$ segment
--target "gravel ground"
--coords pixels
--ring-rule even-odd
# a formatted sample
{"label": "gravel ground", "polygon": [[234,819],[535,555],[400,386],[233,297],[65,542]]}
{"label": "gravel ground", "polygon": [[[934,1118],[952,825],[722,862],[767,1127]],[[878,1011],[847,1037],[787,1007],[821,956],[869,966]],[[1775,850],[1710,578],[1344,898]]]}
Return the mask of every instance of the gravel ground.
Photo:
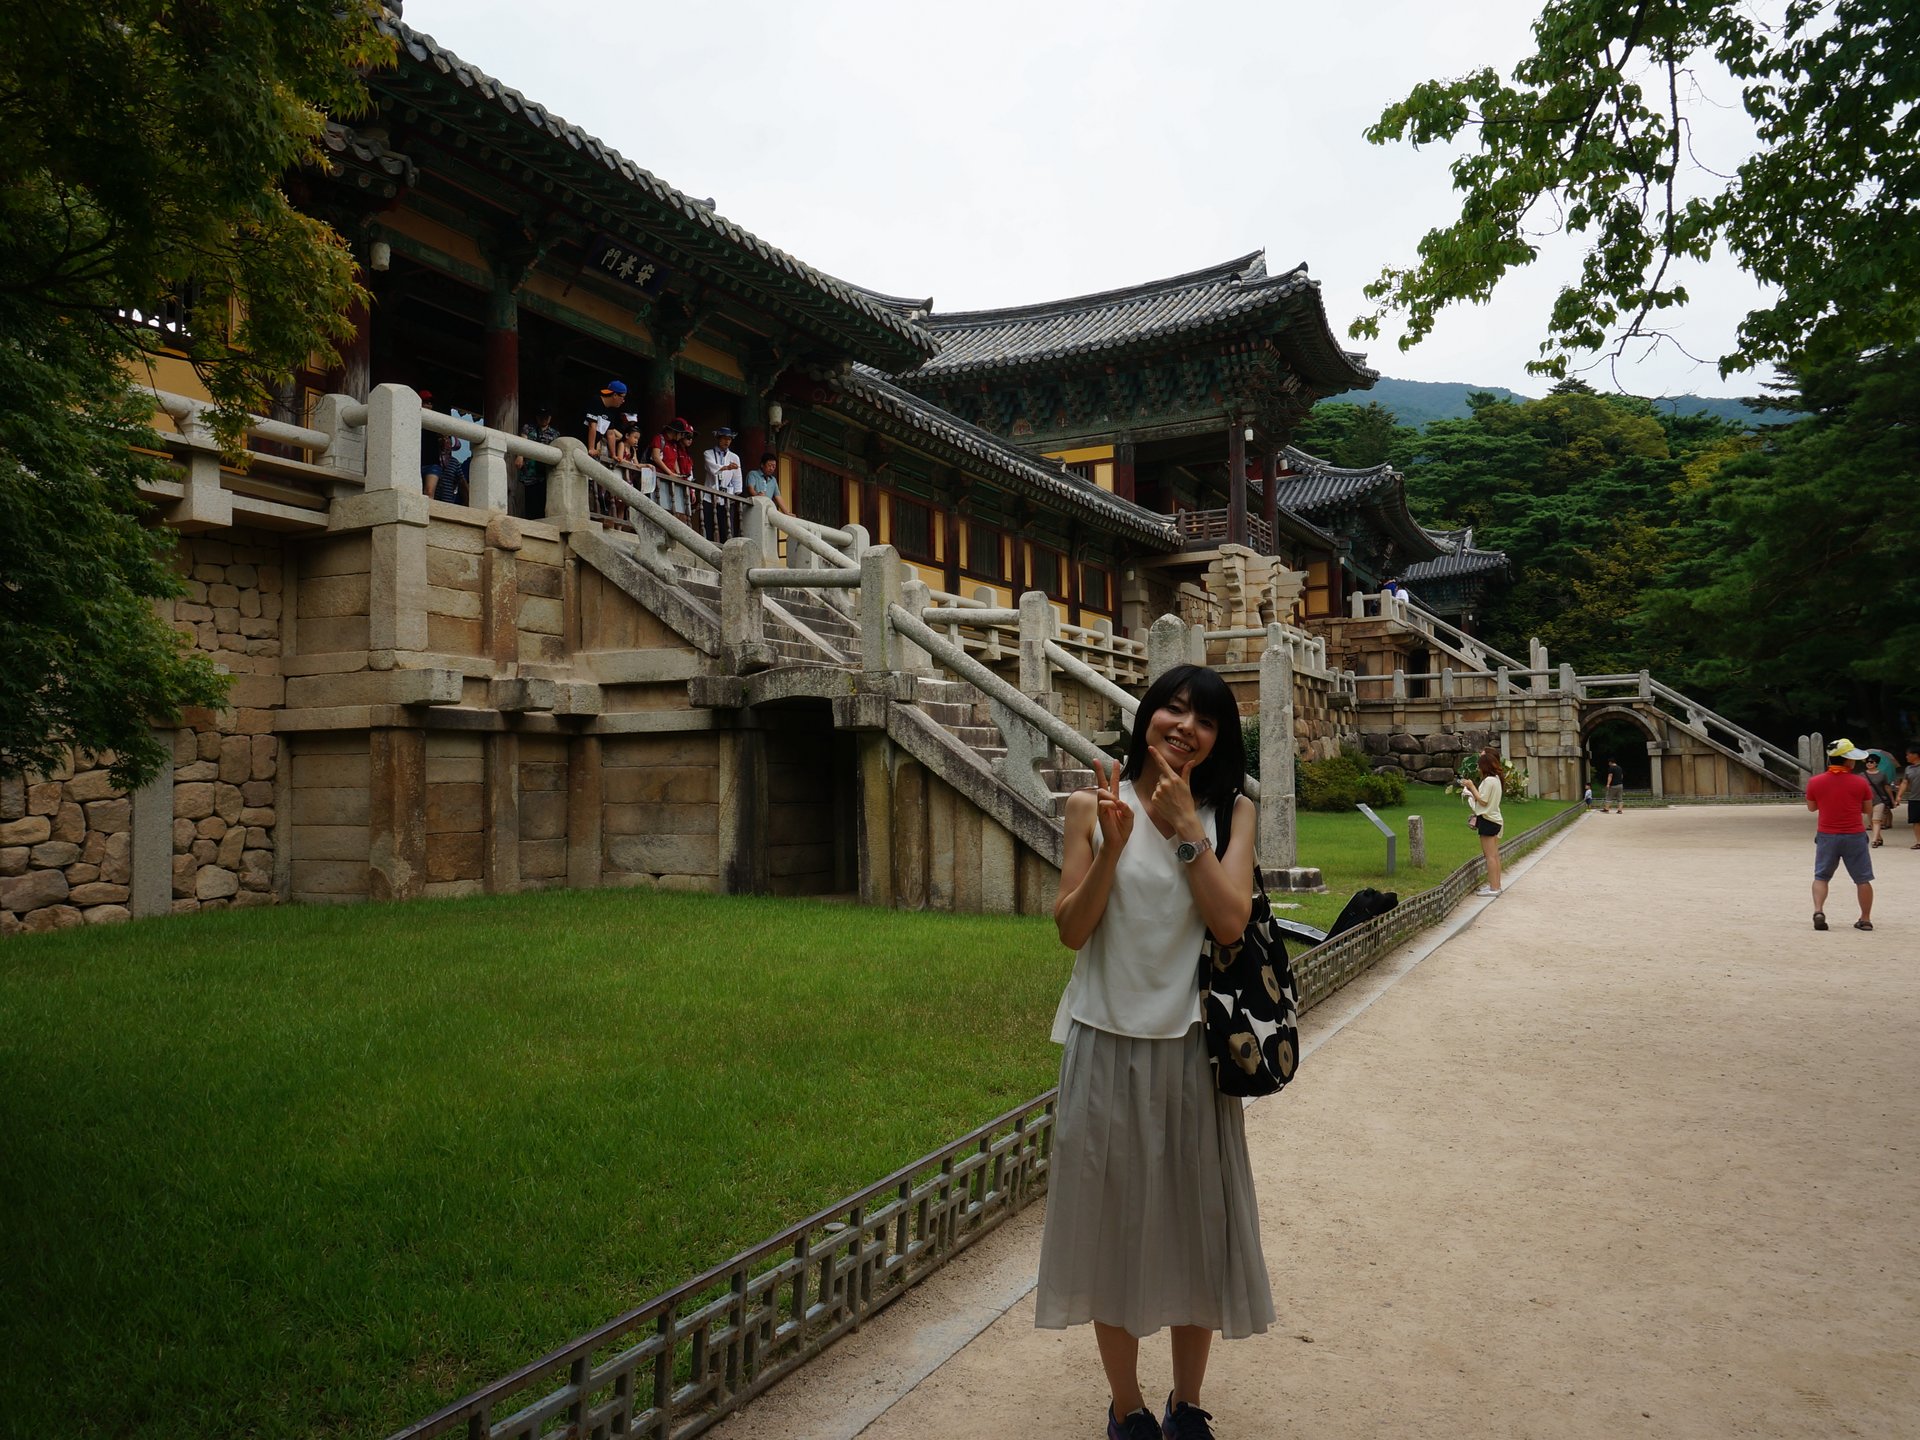
{"label": "gravel ground", "polygon": [[[1204,1401],[1221,1440],[1251,1437],[1915,1436],[1920,1428],[1920,955],[1920,855],[1892,842],[1874,855],[1881,874],[1875,933],[1854,932],[1852,887],[1836,884],[1829,934],[1810,930],[1811,816],[1789,807],[1697,807],[1584,818],[1556,847],[1523,864],[1507,896],[1460,913],[1450,939],[1419,941],[1307,1018],[1308,1058],[1294,1087],[1248,1112],[1267,1254],[1281,1317],[1270,1335],[1217,1347]],[[715,1433],[722,1440],[856,1436],[888,1440],[981,1433],[1099,1437],[1105,1397],[1089,1331],[1035,1332],[1030,1287],[1039,1231],[1038,1206]],[[1151,1396],[1170,1384],[1164,1340],[1143,1345],[1143,1379]]]}

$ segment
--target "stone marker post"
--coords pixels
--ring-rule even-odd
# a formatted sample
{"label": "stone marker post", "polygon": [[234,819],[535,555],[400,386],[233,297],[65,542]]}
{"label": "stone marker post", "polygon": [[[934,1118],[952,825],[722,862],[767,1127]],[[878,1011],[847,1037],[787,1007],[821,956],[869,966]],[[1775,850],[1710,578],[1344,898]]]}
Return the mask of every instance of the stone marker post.
{"label": "stone marker post", "polygon": [[1052,712],[1057,712],[1058,708],[1051,681],[1051,664],[1045,652],[1045,643],[1056,638],[1056,616],[1048,596],[1042,591],[1026,591],[1018,598],[1019,628],[1018,683],[1020,691]]}
{"label": "stone marker post", "polygon": [[1411,815],[1407,818],[1409,845],[1409,864],[1417,869],[1426,867],[1426,853],[1423,816]]}
{"label": "stone marker post", "polygon": [[1261,659],[1259,689],[1261,798],[1259,808],[1259,860],[1263,870],[1292,872],[1297,866],[1294,730],[1294,661],[1282,627],[1276,624],[1267,627],[1266,647]]}
{"label": "stone marker post", "polygon": [[886,672],[899,668],[893,659],[896,642],[887,607],[902,600],[902,572],[897,553],[891,545],[878,545],[865,550],[861,557],[860,616],[863,668],[867,673]]}

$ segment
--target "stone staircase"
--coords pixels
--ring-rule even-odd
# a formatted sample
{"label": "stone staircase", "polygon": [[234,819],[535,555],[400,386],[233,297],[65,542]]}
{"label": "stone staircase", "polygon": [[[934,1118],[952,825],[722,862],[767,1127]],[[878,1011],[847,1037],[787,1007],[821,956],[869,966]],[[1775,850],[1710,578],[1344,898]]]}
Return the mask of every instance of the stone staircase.
{"label": "stone staircase", "polygon": [[[857,669],[861,659],[861,641],[857,625],[813,590],[779,588],[760,592],[832,649],[838,661],[772,611],[768,612],[767,640],[782,664],[814,665]],[[714,572],[677,566],[681,574],[681,587],[687,595],[718,615],[720,610],[720,580]]]}
{"label": "stone staircase", "polygon": [[[990,703],[973,684],[960,680],[934,680],[921,678],[916,685],[917,705],[958,740],[998,772],[1009,751],[998,725],[992,720]],[[1094,785],[1096,776],[1072,757],[1053,747],[1038,773],[1052,800],[1052,813],[1056,819],[1063,817],[1068,797],[1075,791]]]}

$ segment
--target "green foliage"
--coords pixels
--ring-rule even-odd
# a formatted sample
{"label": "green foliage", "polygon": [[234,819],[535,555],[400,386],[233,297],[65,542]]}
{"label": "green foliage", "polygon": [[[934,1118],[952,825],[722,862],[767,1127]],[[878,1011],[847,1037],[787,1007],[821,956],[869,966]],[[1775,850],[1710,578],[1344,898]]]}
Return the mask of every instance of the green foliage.
{"label": "green foliage", "polygon": [[346,334],[346,311],[361,293],[345,243],[322,223],[296,211],[281,187],[287,174],[316,157],[326,113],[349,113],[364,102],[358,71],[391,53],[370,0],[289,0],[269,7],[233,0],[178,6],[151,0],[111,0],[91,5],[12,5],[0,9],[0,92],[7,96],[8,140],[0,149],[0,538],[8,564],[0,583],[0,769],[44,767],[67,745],[116,754],[115,780],[135,784],[163,760],[144,727],[169,720],[182,704],[216,704],[221,690],[209,662],[183,653],[146,601],[171,594],[165,539],[143,534],[130,445],[154,440],[126,385],[158,344],[158,333],[130,319],[170,297],[191,297],[190,335],[177,335],[221,408],[215,430],[233,444],[247,408],[259,408],[282,378]]}
{"label": "green foliage", "polygon": [[1370,468],[1388,460],[1396,444],[1412,439],[1416,432],[1399,424],[1393,412],[1375,400],[1364,405],[1332,403],[1317,404],[1293,434],[1294,445],[1339,467]]}
{"label": "green foliage", "polygon": [[[1658,333],[1659,316],[1690,299],[1672,270],[1676,260],[1704,260],[1721,247],[1776,297],[1747,314],[1722,374],[1806,355],[1822,360],[1920,340],[1920,291],[1907,282],[1920,266],[1920,127],[1911,122],[1920,94],[1920,12],[1899,0],[1787,0],[1784,25],[1768,26],[1740,0],[1549,0],[1533,25],[1535,48],[1505,81],[1490,67],[1451,81],[1427,81],[1382,113],[1368,140],[1469,145],[1451,166],[1460,216],[1421,238],[1412,267],[1386,269],[1366,292],[1381,307],[1355,323],[1354,334],[1374,335],[1388,311],[1406,316],[1405,349],[1422,340],[1448,304],[1485,301],[1508,271],[1536,259],[1538,236],[1556,227],[1588,238],[1581,274],[1556,297],[1534,372],[1564,376],[1570,355]],[[1733,76],[1757,132],[1758,153],[1696,197],[1683,188],[1707,173],[1685,154],[1688,104],[1713,102],[1695,89],[1694,72],[1715,62]]]}
{"label": "green foliage", "polygon": [[1920,349],[1806,368],[1796,402],[1808,418],[1770,431],[1755,442],[1704,449],[1687,469],[1670,535],[1671,562],[1662,584],[1645,595],[1641,623],[1672,652],[1674,672],[1725,711],[1781,736],[1847,727],[1888,738],[1906,733],[1900,717],[1920,708],[1920,578],[1911,562],[1920,545],[1920,438],[1911,421],[1920,410]]}
{"label": "green foliage", "polygon": [[1357,803],[1365,803],[1376,808],[1397,806],[1403,803],[1406,785],[1400,776],[1389,774],[1375,775],[1368,769],[1365,757],[1354,751],[1348,750],[1324,760],[1300,762],[1296,767],[1296,792],[1302,809],[1323,812],[1351,811]]}
{"label": "green foliage", "polygon": [[1485,395],[1467,420],[1437,422],[1397,447],[1393,458],[1406,474],[1411,508],[1428,520],[1476,527],[1476,544],[1508,552],[1515,577],[1478,615],[1478,626],[1498,647],[1523,654],[1529,637],[1539,637],[1556,657],[1589,672],[1671,668],[1673,645],[1639,623],[1643,595],[1664,582],[1671,526],[1690,465],[1702,455],[1745,444],[1737,427],[1707,417],[1660,414],[1646,401],[1570,391],[1516,404]]}

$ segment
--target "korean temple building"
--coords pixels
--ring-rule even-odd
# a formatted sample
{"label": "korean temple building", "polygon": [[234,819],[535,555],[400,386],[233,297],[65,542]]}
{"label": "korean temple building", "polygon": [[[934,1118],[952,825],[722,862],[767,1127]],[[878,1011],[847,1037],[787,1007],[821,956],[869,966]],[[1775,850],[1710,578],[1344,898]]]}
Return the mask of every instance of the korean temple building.
{"label": "korean temple building", "polygon": [[[1170,279],[1045,304],[953,313],[842,282],[765,243],[406,25],[390,7],[398,63],[368,76],[372,113],[328,128],[326,171],[293,177],[295,199],[351,240],[373,298],[337,371],[296,376],[281,417],[301,421],[330,390],[361,398],[383,381],[410,385],[510,433],[544,407],[562,434],[577,432],[602,382],[619,376],[648,428],[682,415],[701,433],[730,424],[750,464],[767,447],[780,453],[782,488],[800,516],[836,526],[855,521],[896,549],[935,590],[1009,602],[1023,590],[1044,590],[1071,625],[1106,619],[1137,632],[1226,544],[1281,558],[1303,578],[1294,619],[1341,615],[1348,595],[1405,576],[1440,613],[1464,620],[1481,588],[1504,575],[1504,558],[1417,524],[1393,471],[1340,472],[1287,446],[1293,428],[1318,399],[1370,385],[1376,374],[1336,340],[1306,266],[1271,275],[1260,251]],[[154,378],[161,388],[196,393],[190,370],[162,360]]]}

